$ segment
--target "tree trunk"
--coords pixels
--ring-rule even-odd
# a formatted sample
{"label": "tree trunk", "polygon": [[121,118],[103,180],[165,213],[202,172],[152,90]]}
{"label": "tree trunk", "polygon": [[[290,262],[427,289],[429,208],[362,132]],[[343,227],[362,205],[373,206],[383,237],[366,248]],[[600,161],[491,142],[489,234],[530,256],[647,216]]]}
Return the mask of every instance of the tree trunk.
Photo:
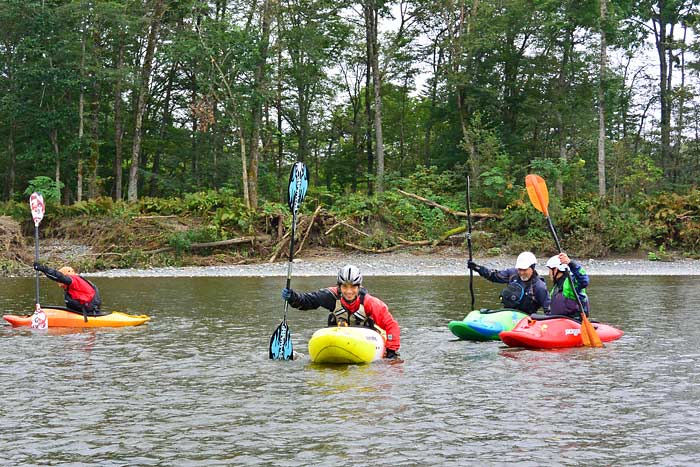
{"label": "tree trunk", "polygon": [[83,183],[82,178],[82,157],[84,133],[84,112],[85,100],[84,81],[85,59],[86,40],[84,34],[83,36],[81,46],[81,56],[80,73],[81,79],[79,101],[79,120],[78,137],[77,162],[76,201],[82,201],[82,187]]}
{"label": "tree trunk", "polygon": [[[364,8],[366,37],[366,64],[365,99],[366,127],[365,133],[367,156],[367,174],[374,174],[374,162],[372,130],[372,121],[373,123],[371,100],[371,86],[372,82],[371,61],[372,53],[370,19],[371,15],[369,1],[365,1],[363,5]],[[368,182],[368,194],[372,196],[373,190],[373,186]]]}
{"label": "tree trunk", "polygon": [[91,108],[92,113],[91,117],[91,144],[90,157],[88,161],[88,199],[93,199],[97,197],[99,193],[97,175],[99,162],[100,144],[99,125],[100,97],[99,88],[96,86],[93,100]]}
{"label": "tree trunk", "polygon": [[136,202],[138,198],[138,175],[141,147],[142,129],[143,117],[145,110],[154,53],[161,22],[161,18],[164,12],[164,0],[154,0],[154,6],[149,28],[146,52],[143,65],[141,71],[138,89],[138,98],[135,110],[135,122],[128,190],[128,202]]}
{"label": "tree trunk", "polygon": [[8,147],[9,159],[10,157],[6,181],[6,199],[11,199],[14,194],[14,189],[16,173],[16,158],[15,135],[16,124],[12,121],[9,126]]}
{"label": "tree trunk", "polygon": [[57,200],[61,201],[61,194],[59,186],[60,182],[60,166],[61,168],[60,159],[60,152],[58,142],[58,132],[56,128],[53,128],[50,133],[50,137],[55,157],[55,180],[57,191]]}
{"label": "tree trunk", "polygon": [[378,9],[374,0],[367,0],[370,5],[367,12],[369,13],[366,19],[369,23],[369,30],[368,43],[370,50],[370,63],[372,71],[374,96],[374,120],[373,122],[375,135],[376,163],[375,193],[383,193],[384,165],[384,156],[382,122],[381,74],[379,67],[379,59],[378,20],[379,16]]}
{"label": "tree trunk", "polygon": [[257,188],[260,147],[260,132],[263,114],[262,110],[264,97],[267,93],[266,70],[266,64],[268,55],[271,15],[271,0],[264,0],[259,54],[259,60],[256,66],[255,75],[255,95],[252,106],[252,126],[250,148],[250,154],[248,180],[249,187],[250,205],[251,209],[256,209],[258,205],[258,193]]}
{"label": "tree trunk", "polygon": [[122,185],[123,181],[122,158],[123,126],[122,117],[122,99],[121,95],[122,89],[122,71],[124,66],[125,44],[124,33],[120,37],[119,49],[116,69],[117,77],[114,90],[114,119],[115,133],[114,138],[115,142],[114,175],[114,186],[112,191],[114,200],[122,200]]}
{"label": "tree trunk", "polygon": [[605,30],[607,17],[607,0],[600,0],[600,64],[598,94],[598,112],[599,124],[598,147],[598,193],[600,197],[606,196],[605,149],[606,136],[605,123],[605,89],[607,53],[606,34]]}

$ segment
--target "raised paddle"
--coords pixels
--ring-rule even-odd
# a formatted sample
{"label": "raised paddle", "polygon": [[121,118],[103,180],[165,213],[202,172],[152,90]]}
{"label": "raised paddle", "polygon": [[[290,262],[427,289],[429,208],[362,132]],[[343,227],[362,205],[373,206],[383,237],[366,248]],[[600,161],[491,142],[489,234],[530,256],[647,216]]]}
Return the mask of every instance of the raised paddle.
{"label": "raised paddle", "polygon": [[[40,193],[35,192],[31,194],[29,202],[32,216],[35,228],[35,262],[39,262],[39,238],[38,231],[39,225],[44,216],[45,208],[43,197]],[[39,280],[39,271],[36,271],[36,291],[35,310],[31,320],[31,327],[37,329],[46,329],[48,326],[48,321],[46,316],[40,305]]]}
{"label": "raised paddle", "polygon": [[[286,288],[290,289],[294,249],[294,244],[298,210],[306,194],[308,186],[309,175],[308,170],[303,162],[296,162],[292,168],[289,179],[288,196],[288,205],[293,215],[288,267],[286,283]],[[289,360],[293,359],[293,348],[292,344],[291,333],[286,320],[289,302],[285,300],[284,311],[284,316],[282,321],[272,335],[270,341],[269,358],[276,360]]]}
{"label": "raised paddle", "polygon": [[[547,187],[544,179],[537,175],[533,174],[526,175],[526,186],[528,195],[534,207],[545,215],[551,233],[557,247],[558,252],[561,253],[562,249],[557,235],[548,212],[548,207],[549,197]],[[567,268],[565,273],[575,295],[581,316],[581,335],[584,346],[595,347],[602,347],[603,345],[595,329],[587,317],[582,303],[574,285],[569,269]]]}
{"label": "raised paddle", "polygon": [[[467,221],[468,225],[467,236],[467,241],[469,257],[470,262],[473,260],[472,255],[472,239],[471,237],[472,229],[470,207],[470,178],[467,174],[467,189],[466,193],[467,209]],[[469,283],[469,287],[471,298],[471,306],[470,310],[475,310],[475,299],[473,287],[473,270],[469,269],[470,278]]]}

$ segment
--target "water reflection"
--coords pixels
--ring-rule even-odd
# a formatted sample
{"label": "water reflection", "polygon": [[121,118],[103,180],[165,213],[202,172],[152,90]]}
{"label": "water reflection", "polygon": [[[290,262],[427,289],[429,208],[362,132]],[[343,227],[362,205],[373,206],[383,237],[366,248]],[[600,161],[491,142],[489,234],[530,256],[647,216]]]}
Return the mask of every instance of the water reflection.
{"label": "water reflection", "polygon": [[[498,342],[456,342],[446,326],[450,320],[464,318],[470,301],[467,278],[431,277],[367,277],[369,291],[387,302],[402,328],[402,363],[335,366],[312,364],[306,357],[287,363],[267,359],[268,340],[282,317],[284,307],[278,295],[285,278],[202,278],[98,279],[106,308],[152,315],[150,324],[133,328],[70,330],[0,329],[0,394],[0,429],[3,434],[2,460],[8,465],[68,464],[73,465],[484,465],[686,465],[695,463],[697,428],[694,411],[700,400],[697,372],[699,327],[691,325],[700,296],[693,277],[595,277],[590,290],[593,317],[624,329],[626,335],[602,349],[577,348],[552,351],[530,351],[506,348]],[[288,318],[295,350],[304,355],[310,335],[326,322],[326,311],[290,311]],[[0,305],[5,312],[31,311],[34,298],[32,279],[7,279]],[[499,287],[476,280],[477,307],[494,307]],[[294,288],[311,291],[329,284],[329,278],[294,278]],[[60,296],[52,287],[42,287],[42,303],[55,303]]]}

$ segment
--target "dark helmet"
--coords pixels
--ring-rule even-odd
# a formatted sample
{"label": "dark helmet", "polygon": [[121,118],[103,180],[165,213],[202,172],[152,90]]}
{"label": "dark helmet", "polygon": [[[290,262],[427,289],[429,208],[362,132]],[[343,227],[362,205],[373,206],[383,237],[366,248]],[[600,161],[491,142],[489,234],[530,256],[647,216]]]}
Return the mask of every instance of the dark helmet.
{"label": "dark helmet", "polygon": [[337,277],[337,281],[338,285],[346,284],[357,285],[361,285],[362,283],[363,277],[358,267],[351,265],[344,265],[339,271]]}

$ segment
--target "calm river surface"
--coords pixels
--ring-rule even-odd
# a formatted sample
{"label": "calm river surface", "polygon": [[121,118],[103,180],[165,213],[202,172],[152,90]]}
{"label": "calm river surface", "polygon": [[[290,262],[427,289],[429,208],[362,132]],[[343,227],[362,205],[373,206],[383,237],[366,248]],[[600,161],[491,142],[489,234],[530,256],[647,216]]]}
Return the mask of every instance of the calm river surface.
{"label": "calm river surface", "polygon": [[[318,366],[303,358],[292,362],[268,361],[269,338],[283,316],[283,303],[279,297],[285,278],[96,278],[106,308],[152,315],[150,324],[133,328],[65,331],[0,328],[0,465],[201,466],[228,465],[286,465],[290,466],[383,465],[685,465],[698,464],[700,425],[696,421],[700,398],[698,371],[700,331],[697,318],[700,295],[697,277],[593,277],[590,292],[593,317],[623,329],[627,334],[603,348],[538,351],[508,349],[498,342],[476,343],[454,340],[446,323],[464,317],[469,304],[468,277],[366,277],[365,286],[388,304],[402,327],[402,364],[377,363],[363,366]],[[31,310],[34,299],[33,279],[4,279],[0,307],[4,313]],[[289,319],[295,351],[306,353],[308,338],[326,322],[326,312],[290,310]],[[494,305],[499,288],[475,276],[477,307]],[[329,285],[332,277],[293,278],[294,288],[307,291]],[[42,278],[42,304],[62,302],[59,288]]]}

